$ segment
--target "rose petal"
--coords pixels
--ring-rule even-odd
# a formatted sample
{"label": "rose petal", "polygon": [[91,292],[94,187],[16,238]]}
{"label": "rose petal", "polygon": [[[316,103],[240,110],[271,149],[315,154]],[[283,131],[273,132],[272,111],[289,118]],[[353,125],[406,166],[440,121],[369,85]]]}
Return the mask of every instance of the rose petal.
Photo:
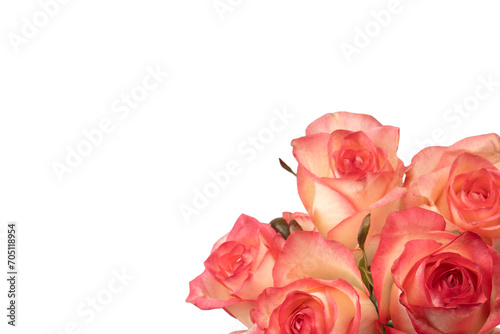
{"label": "rose petal", "polygon": [[388,194],[365,210],[360,211],[344,220],[334,227],[328,232],[327,239],[341,242],[348,248],[352,250],[358,247],[357,240],[357,235],[363,219],[369,214],[371,214],[370,225],[368,236],[370,238],[377,234],[381,233],[382,229],[385,224],[386,220],[388,214],[396,211],[402,208],[402,199],[406,193],[406,189],[397,187],[391,190]]}
{"label": "rose petal", "polygon": [[442,245],[442,244],[433,240],[419,239],[417,240],[411,240],[406,243],[403,251],[394,263],[392,267],[392,275],[395,283],[400,290],[404,290],[403,283],[410,286],[413,285],[413,287],[407,291],[408,297],[411,300],[410,305],[430,306],[426,295],[421,292],[426,290],[425,283],[421,277],[410,277],[410,282],[406,284],[407,276],[420,260],[438,250]]}
{"label": "rose petal", "polygon": [[256,301],[244,301],[239,303],[233,304],[226,307],[224,309],[228,314],[237,319],[243,324],[248,327],[252,327],[253,323],[250,317],[250,312],[256,306]]}
{"label": "rose petal", "polygon": [[227,288],[215,280],[211,274],[206,270],[204,272],[189,283],[190,287],[190,293],[185,302],[191,303],[203,310],[221,308],[240,302],[241,300],[230,295],[230,294]]}
{"label": "rose petal", "polygon": [[332,177],[333,175],[330,167],[328,155],[328,144],[330,136],[329,134],[318,133],[314,135],[299,138],[292,141],[293,150],[293,154],[300,166],[306,170],[311,175],[309,176],[319,178],[324,177]]}
{"label": "rose petal", "polygon": [[411,308],[411,312],[409,312],[410,318],[417,333],[434,333],[439,334],[456,332],[456,328],[466,328],[469,333],[474,333],[478,332],[484,319],[480,316],[485,313],[484,306],[476,305],[469,305],[458,308],[428,308],[416,306]]}
{"label": "rose petal", "polygon": [[272,254],[269,251],[256,270],[248,272],[248,276],[244,283],[240,287],[231,294],[237,296],[242,299],[254,299],[256,295],[256,291],[262,291],[268,287],[273,286],[273,280],[270,274],[272,271],[276,260]]}
{"label": "rose petal", "polygon": [[486,159],[480,156],[466,152],[466,153],[461,154],[456,158],[451,166],[450,171],[449,178],[452,179],[457,175],[467,173],[477,169],[483,169],[481,168],[488,169],[497,170],[497,168],[490,162]]}
{"label": "rose petal", "polygon": [[[438,199],[445,194],[446,185],[449,173],[449,169],[439,169],[439,170],[422,175],[418,179],[411,183],[409,182],[408,175],[405,181],[405,186],[409,188],[408,193],[404,200],[406,208],[421,206],[425,204],[429,206],[437,206]],[[443,208],[439,207],[440,210],[445,209],[447,210],[446,200]]]}
{"label": "rose petal", "polygon": [[330,188],[321,181],[317,182],[307,174],[307,172],[299,166],[297,172],[298,191],[303,204],[310,215],[319,232],[326,236],[329,230],[341,221],[357,212],[355,207],[344,195]]}
{"label": "rose petal", "polygon": [[242,214],[237,220],[234,227],[227,236],[227,240],[237,240],[238,242],[250,245],[255,245],[260,242],[259,237],[263,238],[270,251],[276,256],[280,253],[280,244],[273,241],[276,236],[279,236],[269,224],[264,224],[252,217]]}
{"label": "rose petal", "polygon": [[406,185],[412,183],[420,176],[442,168],[449,168],[457,156],[463,152],[467,152],[485,157],[496,165],[500,162],[500,137],[496,134],[484,134],[486,135],[475,136],[466,138],[448,147],[429,147],[422,150],[413,157],[409,172],[407,174]]}
{"label": "rose petal", "polygon": [[398,287],[394,284],[391,289],[390,296],[391,303],[390,304],[390,312],[393,324],[395,328],[404,332],[400,333],[413,334],[418,334],[413,327],[410,317],[409,317],[407,309],[401,304],[400,300],[400,296],[401,292]]}
{"label": "rose petal", "polygon": [[387,155],[390,164],[394,169],[398,166],[400,161],[397,157],[397,153],[399,144],[400,134],[400,129],[396,127],[390,126],[384,126],[380,127],[375,127],[364,131],[371,139],[377,147],[384,149]]}
{"label": "rose petal", "polygon": [[277,261],[273,270],[273,274],[275,286],[283,286],[300,279],[307,278],[330,280],[341,278],[345,280],[355,287],[365,290],[360,273],[356,265],[353,255],[345,246],[338,242],[325,239],[320,233],[302,231],[298,231],[291,234],[286,243]]}
{"label": "rose petal", "polygon": [[298,212],[294,213],[284,212],[282,216],[282,218],[286,220],[288,224],[294,218],[304,231],[317,231],[317,229],[309,215],[305,213],[300,213]]}
{"label": "rose petal", "polygon": [[337,112],[335,113],[327,114],[314,121],[307,127],[306,132],[307,136],[319,133],[330,133],[336,130],[341,129],[352,131],[364,131],[376,127],[382,126],[383,125],[372,116],[363,114],[358,114],[346,112]]}
{"label": "rose petal", "polygon": [[493,263],[492,266],[492,286],[490,306],[489,314],[488,318],[478,334],[483,334],[497,326],[500,325],[500,254],[492,248],[489,248]]}

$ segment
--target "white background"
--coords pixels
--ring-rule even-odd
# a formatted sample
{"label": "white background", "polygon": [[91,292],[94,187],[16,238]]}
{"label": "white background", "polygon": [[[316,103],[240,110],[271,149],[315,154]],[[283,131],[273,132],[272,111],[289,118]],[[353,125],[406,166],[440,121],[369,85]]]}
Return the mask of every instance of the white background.
{"label": "white background", "polygon": [[[406,163],[421,142],[442,131],[435,144],[448,145],[466,136],[500,131],[500,86],[463,116],[447,110],[466,101],[473,103],[476,88],[481,84],[480,77],[500,81],[499,1],[400,1],[399,11],[381,28],[370,12],[388,9],[390,1],[298,1],[232,0],[232,10],[220,17],[210,0],[187,1],[73,0],[59,6],[59,10],[35,34],[14,48],[11,36],[22,36],[24,17],[33,23],[33,14],[44,24],[40,4],[34,0],[19,0],[0,3],[0,176],[1,270],[0,277],[1,333],[64,333],[67,324],[76,323],[81,333],[224,333],[243,328],[222,311],[202,311],[184,301],[189,291],[188,282],[200,274],[213,243],[230,229],[241,212],[266,222],[286,211],[304,211],[296,192],[295,178],[278,167],[279,156],[296,169],[289,141],[303,135],[306,125],[326,113],[343,110],[374,115],[381,123],[401,127],[400,153]],[[19,244],[18,328],[6,326],[5,235],[7,222],[18,222]],[[58,180],[52,163],[65,163],[68,146],[75,149],[87,132],[109,117],[115,126],[80,164]],[[149,66],[170,72],[168,77],[123,120],[113,111],[112,103],[141,84]],[[211,180],[209,173],[222,171],[234,159],[241,168],[206,206],[187,220],[180,214],[180,205],[192,205],[196,190],[202,190]],[[76,311],[89,298],[104,295],[116,269],[134,277],[90,322]],[[243,154],[237,147],[249,147],[248,137],[266,132],[276,109],[291,112],[296,116],[253,155]],[[352,44],[364,28],[372,28],[370,40],[347,60],[340,45]]]}

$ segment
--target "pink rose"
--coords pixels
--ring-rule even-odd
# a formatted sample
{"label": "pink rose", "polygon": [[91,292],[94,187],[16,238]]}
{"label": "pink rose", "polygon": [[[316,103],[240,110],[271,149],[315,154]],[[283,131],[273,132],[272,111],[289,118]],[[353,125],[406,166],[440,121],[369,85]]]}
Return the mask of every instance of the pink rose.
{"label": "pink rose", "polygon": [[232,230],[215,244],[209,257],[205,262],[205,271],[199,276],[190,282],[190,293],[186,301],[191,303],[204,310],[219,308],[224,308],[228,313],[237,318],[248,327],[253,326],[250,317],[250,310],[254,307],[257,297],[265,288],[273,286],[272,271],[274,265],[285,240],[267,224],[260,223],[256,219],[242,214],[236,222]]}
{"label": "pink rose", "polygon": [[[357,290],[345,281],[341,279],[330,281],[311,279],[302,279],[280,288],[268,288],[260,295],[252,315],[257,325],[265,334],[282,333],[344,333],[348,334],[363,333],[376,333],[375,326],[376,313],[370,313],[370,320],[366,315],[362,320],[362,310],[374,306],[369,299],[361,300]],[[368,323],[359,330],[363,321]]]}
{"label": "pink rose", "polygon": [[471,231],[481,236],[490,246],[496,238],[500,236],[500,173],[498,169],[500,165],[500,137],[494,133],[465,139],[449,147],[431,147],[423,150],[414,157],[405,184],[409,190],[404,202],[408,208],[418,206],[438,212],[444,216],[448,223],[448,230]]}
{"label": "pink rose", "polygon": [[375,333],[378,320],[375,308],[368,296],[353,256],[349,250],[339,242],[327,240],[318,232],[296,231],[291,234],[287,240],[273,271],[275,287],[266,289],[258,298],[256,307],[252,312],[252,319],[263,333]]}
{"label": "pink rose", "polygon": [[325,115],[309,125],[306,130],[306,136],[292,141],[293,153],[298,162],[297,177],[299,196],[317,228],[325,237],[342,242],[350,249],[357,248],[357,234],[363,218],[371,212],[372,222],[368,238],[380,232],[387,214],[401,208],[402,199],[406,191],[402,186],[402,180],[405,170],[403,163],[396,155],[399,139],[399,128],[384,126],[371,116],[344,112]]}
{"label": "pink rose", "polygon": [[500,324],[500,255],[490,247],[476,234],[468,232],[458,236],[452,233],[444,232],[446,224],[442,216],[433,212],[418,207],[393,213],[388,218],[381,237],[380,246],[375,255],[371,266],[375,287],[375,294],[379,303],[380,320],[383,324],[391,318],[395,329],[408,334],[413,333],[488,333]]}

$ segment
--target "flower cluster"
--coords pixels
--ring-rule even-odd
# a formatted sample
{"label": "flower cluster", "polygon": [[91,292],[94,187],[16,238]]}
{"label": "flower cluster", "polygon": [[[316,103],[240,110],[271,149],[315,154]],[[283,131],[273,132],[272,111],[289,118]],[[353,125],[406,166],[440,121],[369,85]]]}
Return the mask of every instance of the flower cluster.
{"label": "flower cluster", "polygon": [[222,308],[249,328],[247,334],[396,333],[500,333],[496,328],[500,323],[500,241],[500,137],[495,134],[466,138],[449,147],[429,147],[419,152],[407,168],[397,156],[399,128],[384,126],[369,115],[340,112],[322,116],[307,127],[305,136],[292,141],[293,153],[298,163],[296,175],[298,192],[307,213],[286,213],[266,224],[242,214],[231,231],[215,244],[205,264],[205,271],[191,282],[187,301],[204,310]]}

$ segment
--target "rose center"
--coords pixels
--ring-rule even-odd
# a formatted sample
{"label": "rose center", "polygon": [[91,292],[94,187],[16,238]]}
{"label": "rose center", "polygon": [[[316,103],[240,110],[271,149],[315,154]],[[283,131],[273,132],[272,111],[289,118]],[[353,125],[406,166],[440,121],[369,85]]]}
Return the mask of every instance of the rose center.
{"label": "rose center", "polygon": [[439,260],[435,262],[428,263],[426,271],[430,274],[428,281],[428,286],[433,296],[433,301],[437,303],[438,306],[451,306],[461,302],[476,291],[478,286],[480,286],[477,275],[472,271],[467,268],[469,264],[474,268],[474,263],[468,263],[461,258],[457,258],[452,261],[446,260]]}
{"label": "rose center", "polygon": [[290,332],[286,333],[301,334],[310,334],[314,332],[311,328],[310,323],[310,315],[307,314],[311,312],[310,308],[307,307],[297,310],[293,316],[290,322]]}
{"label": "rose center", "polygon": [[462,284],[464,277],[463,278],[464,273],[460,272],[460,270],[454,269],[447,272],[445,272],[439,281],[439,288],[436,290],[439,291],[440,295],[446,298],[448,298],[452,296],[456,296],[460,295],[461,291]]}
{"label": "rose center", "polygon": [[298,314],[294,320],[293,326],[293,330],[298,333],[300,333],[302,328],[302,325],[304,321],[303,316],[300,314]]}
{"label": "rose center", "polygon": [[457,277],[455,273],[450,273],[444,278],[443,282],[446,284],[447,288],[452,289],[456,288],[460,283],[461,280]]}
{"label": "rose center", "polygon": [[489,190],[490,186],[488,183],[484,182],[478,182],[476,181],[471,184],[469,183],[465,183],[464,186],[464,191],[466,196],[472,201],[484,201],[488,199],[490,191]]}
{"label": "rose center", "polygon": [[[455,177],[452,184],[454,191],[455,202],[462,208],[468,210],[475,210],[480,209],[493,208],[498,205],[499,195],[499,189],[498,182],[496,174],[489,170],[483,169],[479,169],[467,174],[461,174]],[[482,219],[477,217],[472,220]]]}
{"label": "rose center", "polygon": [[227,253],[222,255],[219,259],[218,263],[218,267],[216,276],[220,279],[223,280],[234,275],[242,269],[248,264],[251,255],[249,250],[243,244],[238,244]]}
{"label": "rose center", "polygon": [[365,175],[368,172],[374,171],[376,168],[376,158],[372,152],[366,149],[352,150],[354,149],[346,149],[342,151],[334,153],[334,157],[337,168],[338,171],[343,174],[349,174],[353,173]]}

